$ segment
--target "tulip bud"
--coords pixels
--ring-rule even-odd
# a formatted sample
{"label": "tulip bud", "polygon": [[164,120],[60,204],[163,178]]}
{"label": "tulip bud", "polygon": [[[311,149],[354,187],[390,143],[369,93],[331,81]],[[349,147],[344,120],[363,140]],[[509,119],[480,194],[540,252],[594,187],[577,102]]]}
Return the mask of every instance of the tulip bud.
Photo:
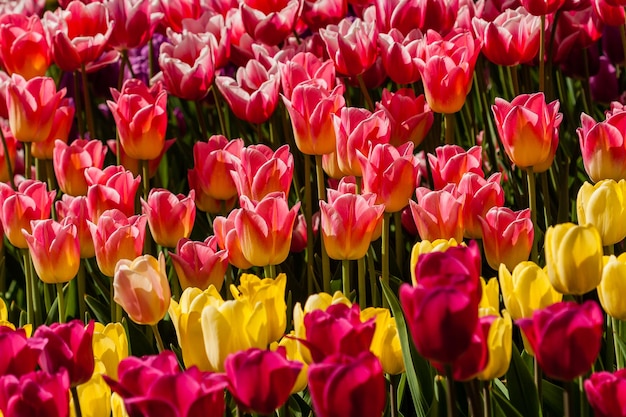
{"label": "tulip bud", "polygon": [[626,180],[621,180],[618,182],[610,180],[602,180],[593,185],[586,181],[580,188],[577,197],[577,208],[578,224],[583,225],[591,224],[599,231],[602,238],[602,245],[607,246],[612,245],[621,241],[626,237],[626,223],[621,220],[626,217]]}
{"label": "tulip bud", "polygon": [[610,316],[622,320],[626,320],[626,299],[623,294],[626,290],[626,254],[622,254],[618,257],[611,255],[607,260],[605,256],[605,264],[602,273],[602,278],[597,289],[600,302],[604,310]]}

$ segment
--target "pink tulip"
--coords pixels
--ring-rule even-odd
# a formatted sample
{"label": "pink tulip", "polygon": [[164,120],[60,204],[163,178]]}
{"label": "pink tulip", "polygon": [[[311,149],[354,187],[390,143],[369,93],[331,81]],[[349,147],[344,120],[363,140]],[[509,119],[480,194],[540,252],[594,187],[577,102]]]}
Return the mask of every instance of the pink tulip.
{"label": "pink tulip", "polygon": [[216,77],[215,82],[222,95],[237,118],[242,119],[250,123],[265,123],[273,113],[277,104],[280,85],[280,77],[278,73],[278,65],[274,62],[266,67],[259,60],[251,59],[245,66],[238,68],[235,79],[225,76]]}
{"label": "pink tulip", "polygon": [[42,182],[33,180],[26,180],[19,184],[17,191],[13,191],[8,185],[0,182],[0,200],[2,210],[0,214],[5,234],[11,244],[18,248],[24,249],[28,248],[28,243],[22,232],[22,229],[31,234],[31,220],[42,220],[50,217],[50,211],[56,192],[52,191],[48,192],[46,184]]}
{"label": "pink tulip", "polygon": [[21,75],[28,80],[37,76],[44,76],[51,63],[51,50],[41,21],[37,15],[28,16],[21,14],[2,14],[0,18],[0,61],[4,70],[10,75],[16,73]]}
{"label": "pink tulip", "polygon": [[228,215],[228,217],[218,216],[215,219],[213,223],[215,236],[219,245],[220,249],[228,251],[228,262],[232,265],[240,269],[248,269],[253,265],[247,260],[242,251],[241,239],[235,227],[235,221],[242,209],[233,209]]}
{"label": "pink tulip", "polygon": [[329,55],[335,65],[336,70],[343,75],[354,76],[362,74],[370,67],[374,64],[377,56],[377,37],[378,33],[374,24],[365,22],[358,18],[353,21],[344,18],[338,25],[329,25],[319,31],[325,44]]}
{"label": "pink tulip", "polygon": [[175,32],[182,33],[182,23],[184,19],[196,19],[201,16],[203,9],[200,0],[158,0],[159,10],[163,13],[164,17],[163,22],[164,26],[171,28]]}
{"label": "pink tulip", "polygon": [[392,30],[397,31],[402,38],[408,35],[412,31],[417,29],[421,30],[423,23],[423,11],[425,6],[419,4],[419,2],[412,0],[375,0],[375,6],[372,11],[371,20],[375,22],[380,33],[390,33]]}
{"label": "pink tulip", "polygon": [[278,408],[286,403],[297,380],[299,373],[303,366],[301,362],[287,360],[285,348],[280,348],[276,351],[263,350],[255,348],[250,349],[230,354],[226,359],[224,365],[229,390],[237,403],[244,411],[257,413],[263,415],[270,415]]}
{"label": "pink tulip", "polygon": [[86,169],[91,167],[102,169],[107,150],[100,140],[94,140],[76,139],[69,145],[60,140],[55,142],[53,153],[53,164],[55,175],[60,189],[65,193],[74,196],[87,195],[88,185],[84,174]]}
{"label": "pink tulip", "polygon": [[408,33],[406,37],[397,29],[393,28],[387,33],[380,33],[378,37],[378,43],[381,51],[382,63],[389,77],[395,82],[399,84],[410,84],[420,80],[420,74],[417,63],[418,49],[421,43],[422,35],[420,31],[415,29]]}
{"label": "pink tulip", "polygon": [[597,122],[590,116],[584,113],[581,114],[581,127],[577,129],[584,167],[591,180],[595,182],[605,179],[613,179],[617,182],[621,179],[626,179],[626,143],[624,139],[626,130],[626,111],[616,111],[607,115],[605,121]]}
{"label": "pink tulip", "polygon": [[[345,193],[327,202],[320,200],[321,226],[322,237],[329,257],[333,259],[344,260],[360,259],[365,255],[373,238],[377,225],[382,218],[385,206],[375,204],[375,196],[371,194],[367,196]],[[332,190],[328,190],[330,195]]]}
{"label": "pink tulip", "polygon": [[234,165],[235,169],[231,171],[239,196],[245,196],[254,201],[259,201],[271,193],[281,192],[287,195],[291,186],[294,167],[294,159],[288,145],[283,145],[274,152],[267,145],[260,144],[247,146],[241,150],[240,163]]}
{"label": "pink tulip", "polygon": [[367,158],[362,153],[358,154],[362,169],[363,179],[363,192],[376,194],[376,204],[383,204],[387,213],[398,212],[408,205],[418,181],[418,168],[417,161],[413,154],[413,142],[408,142],[397,148],[389,144],[377,144],[371,148]]}
{"label": "pink tulip", "polygon": [[55,12],[47,11],[44,16],[44,21],[50,36],[54,61],[62,70],[67,71],[77,70],[99,59],[105,48],[113,30],[114,22],[110,19],[108,11],[104,4],[100,3],[85,4],[78,0],[74,0],[68,4],[65,9],[57,8]]}
{"label": "pink tulip", "polygon": [[60,221],[73,224],[77,230],[77,237],[79,242],[81,258],[90,258],[96,255],[93,241],[87,221],[89,219],[87,207],[87,198],[83,196],[74,197],[70,195],[64,194],[55,204],[56,213]]}
{"label": "pink tulip", "polygon": [[410,141],[417,147],[424,140],[434,121],[434,116],[428,105],[423,94],[416,97],[412,89],[400,89],[393,93],[386,89],[383,89],[381,102],[376,103],[376,110],[384,110],[391,127],[390,144],[398,146]]}
{"label": "pink tulip", "polygon": [[165,137],[168,116],[166,111],[167,93],[159,82],[149,88],[138,79],[129,79],[123,85],[121,91],[111,90],[113,101],[109,100],[107,104],[114,117],[123,150],[129,157],[140,160],[151,160],[159,157],[165,145]]}
{"label": "pink tulip", "polygon": [[466,172],[462,177],[458,185],[455,190],[457,195],[464,196],[463,214],[464,236],[471,239],[483,238],[483,231],[480,217],[484,217],[491,207],[500,207],[504,205],[505,195],[504,191],[500,184],[501,173],[496,173],[486,179],[481,175],[470,172]]}
{"label": "pink tulip", "polygon": [[482,42],[482,52],[490,61],[498,65],[511,66],[529,62],[537,56],[539,50],[540,18],[529,14],[522,6],[515,9],[508,9],[491,21],[484,20],[476,17],[472,20],[473,29]]}
{"label": "pink tulip", "polygon": [[59,140],[66,143],[74,121],[74,117],[75,109],[73,104],[69,99],[64,98],[59,105],[55,113],[51,131],[47,138],[40,142],[33,142],[31,150],[33,158],[52,160],[55,146],[55,141]]}
{"label": "pink tulip", "polygon": [[0,326],[0,348],[5,354],[0,357],[0,375],[4,376],[9,375],[13,375],[19,377],[35,370],[42,351],[45,347],[45,342],[38,338],[27,338],[25,330],[21,328],[14,330],[7,326]]}
{"label": "pink tulip", "polygon": [[228,259],[229,253],[225,250],[218,250],[217,245],[217,238],[214,236],[210,236],[203,241],[192,241],[188,239],[181,239],[176,248],[176,253],[170,253],[171,258],[179,280],[183,290],[189,287],[194,287],[205,291],[211,284],[219,291],[221,290],[228,265]]}
{"label": "pink tulip", "polygon": [[145,215],[128,217],[123,213],[115,208],[104,212],[98,219],[97,224],[88,222],[95,248],[97,264],[101,272],[108,277],[113,277],[115,272],[115,267],[118,261],[122,259],[134,259],[141,255],[143,250],[145,234],[145,228],[147,220]]}
{"label": "pink tulip", "polygon": [[60,223],[50,219],[36,220],[31,222],[32,233],[28,233],[24,229],[23,233],[28,245],[35,271],[42,281],[49,284],[64,283],[70,281],[77,275],[80,263],[80,249],[76,226],[67,221]]}
{"label": "pink tulip", "polygon": [[348,0],[303,0],[301,18],[306,24],[308,28],[314,31],[332,24],[337,24],[346,16],[348,7]]}
{"label": "pink tulip", "polygon": [[246,195],[240,198],[241,211],[235,218],[235,226],[237,234],[241,240],[241,247],[243,255],[252,265],[257,266],[277,265],[285,261],[289,253],[293,227],[300,204],[298,201],[290,211],[284,193],[271,193],[258,202],[252,202]]}
{"label": "pink tulip", "polygon": [[626,416],[626,404],[622,400],[624,392],[626,392],[626,369],[621,368],[613,372],[605,371],[597,371],[591,374],[589,378],[585,380],[584,385],[586,396],[594,412],[594,416],[601,417],[621,417]]}
{"label": "pink tulip", "polygon": [[554,12],[560,8],[565,2],[565,0],[521,0],[521,3],[524,8],[529,11],[530,14],[537,16],[548,15]]}
{"label": "pink tulip", "polygon": [[294,29],[300,10],[300,4],[298,0],[282,0],[278,1],[256,0],[244,0],[240,7],[242,20],[247,33],[258,42],[270,45],[277,45],[284,41],[285,38],[291,34]]}
{"label": "pink tulip", "polygon": [[222,68],[228,64],[230,56],[231,28],[226,25],[225,18],[222,14],[217,14],[213,11],[207,9],[199,18],[195,19],[185,18],[182,22],[183,31],[199,35],[201,38],[206,40],[211,46],[212,61],[215,69]]}
{"label": "pink tulip", "polygon": [[532,246],[534,235],[534,231],[532,222],[530,218],[530,210],[527,209],[516,212],[506,207],[492,207],[481,220],[483,241],[486,258],[489,264],[494,270],[498,269],[500,264],[504,263],[510,272],[520,262],[528,260]]}
{"label": "pink tulip", "polygon": [[104,3],[109,13],[110,17],[115,23],[110,37],[108,41],[109,46],[119,51],[128,50],[145,46],[151,38],[157,24],[162,16],[153,9],[152,2],[148,2],[140,0],[110,0]]}
{"label": "pink tulip", "polygon": [[195,221],[196,209],[194,202],[194,191],[190,190],[189,197],[182,194],[176,194],[164,189],[153,188],[150,191],[147,202],[141,199],[143,211],[146,215],[151,234],[155,242],[159,245],[166,248],[172,248],[176,247],[180,239],[189,237]]}
{"label": "pink tulip", "polygon": [[463,211],[464,197],[454,195],[448,187],[438,191],[432,191],[424,187],[418,187],[416,190],[417,204],[413,201],[409,202],[414,221],[421,239],[424,240],[448,239],[453,238],[458,242],[462,240],[464,232],[463,221]]}
{"label": "pink tulip", "polygon": [[21,142],[41,142],[49,136],[52,129],[56,112],[66,91],[65,89],[57,91],[54,79],[47,77],[35,77],[28,81],[18,74],[13,74],[6,88],[8,116],[10,129],[15,139]]}
{"label": "pink tulip", "polygon": [[179,34],[170,31],[168,35],[169,41],[161,44],[159,58],[159,64],[161,68],[166,89],[172,95],[185,100],[200,100],[207,95],[212,85],[215,71],[213,60],[213,54],[210,40],[213,40],[214,47],[217,43],[211,35],[200,35],[192,33]]}
{"label": "pink tulip", "polygon": [[623,6],[615,6],[611,4],[612,2],[605,0],[595,0],[592,2],[593,8],[595,13],[598,17],[605,25],[614,26],[620,26],[624,24],[626,20],[626,13]]}
{"label": "pink tulip", "polygon": [[298,85],[307,81],[312,80],[325,91],[332,91],[336,86],[335,69],[332,60],[323,60],[310,52],[299,52],[284,63],[279,64],[280,68],[282,93],[286,99],[291,101],[293,91]]}
{"label": "pink tulip", "polygon": [[110,165],[103,170],[96,168],[87,168],[84,174],[88,184],[87,199],[87,205],[90,218],[92,222],[96,222],[101,214],[108,209],[118,209],[127,216],[134,215],[135,196],[138,189],[141,178],[132,176],[134,175],[129,171],[125,171],[123,167]]}
{"label": "pink tulip", "polygon": [[19,377],[8,375],[0,378],[0,410],[5,416],[20,417],[29,417],[33,416],[48,417],[57,417],[69,415],[69,389],[70,385],[67,371],[63,370],[58,373],[50,373],[43,371],[34,371]]}
{"label": "pink tulip", "polygon": [[337,86],[334,90],[329,91],[319,84],[319,80],[311,80],[300,83],[294,88],[290,100],[283,96],[283,102],[289,113],[296,144],[299,150],[306,155],[323,155],[333,152],[336,148],[336,136],[334,128],[334,116],[345,104],[342,86]]}

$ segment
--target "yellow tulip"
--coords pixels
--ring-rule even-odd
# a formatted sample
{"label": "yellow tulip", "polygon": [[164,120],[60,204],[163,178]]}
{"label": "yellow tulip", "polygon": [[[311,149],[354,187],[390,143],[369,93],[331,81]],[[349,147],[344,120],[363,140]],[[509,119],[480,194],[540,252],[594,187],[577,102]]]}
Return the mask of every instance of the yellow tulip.
{"label": "yellow tulip", "polygon": [[274,342],[270,345],[271,350],[275,350],[279,347],[284,347],[286,351],[286,358],[292,361],[297,361],[303,364],[303,366],[299,374],[295,384],[291,392],[293,394],[303,391],[307,385],[307,379],[308,365],[304,360],[301,355],[298,347],[299,343],[295,338],[295,334],[292,330],[288,336],[283,337],[279,342]]}
{"label": "yellow tulip", "polygon": [[361,311],[360,319],[364,322],[375,317],[376,328],[370,349],[372,353],[378,357],[385,373],[396,375],[404,372],[405,368],[398,334],[395,320],[391,315],[389,310],[385,308],[376,308],[370,307]]}
{"label": "yellow tulip", "polygon": [[592,225],[579,226],[572,223],[563,223],[548,228],[545,235],[545,256],[548,269],[548,276],[555,289],[563,294],[582,295],[596,288],[600,282],[602,276],[603,260],[603,252],[602,241],[599,231]]}
{"label": "yellow tulip", "polygon": [[490,279],[487,283],[483,277],[480,277],[481,284],[482,288],[482,296],[480,301],[479,308],[487,308],[496,311],[496,315],[499,310],[499,287],[497,279]]}
{"label": "yellow tulip", "polygon": [[120,361],[129,356],[128,341],[124,327],[119,323],[110,323],[105,326],[101,323],[96,322],[94,327],[93,340],[93,350],[95,359],[102,363],[105,368],[103,372],[108,376],[116,380],[118,377],[117,369]]}
{"label": "yellow tulip", "polygon": [[598,288],[598,294],[602,307],[609,316],[622,320],[626,320],[626,298],[624,295],[626,292],[626,252],[616,257],[611,255],[603,269],[602,279]]}
{"label": "yellow tulip", "polygon": [[197,288],[191,287],[184,290],[178,303],[172,299],[168,311],[175,328],[179,344],[182,350],[183,361],[186,367],[196,366],[203,371],[208,371],[213,369],[208,359],[205,351],[204,338],[201,322],[202,311],[209,305],[219,308],[224,302],[216,288],[211,284],[209,288],[203,291]]}
{"label": "yellow tulip", "polygon": [[416,243],[413,247],[411,252],[410,267],[412,281],[414,286],[416,284],[415,270],[419,255],[427,253],[436,252],[442,252],[446,251],[449,247],[454,246],[458,246],[456,239],[450,238],[449,240],[445,239],[438,239],[431,241],[427,240],[423,240]]}
{"label": "yellow tulip", "polygon": [[117,393],[113,393],[111,397],[111,401],[112,417],[129,417],[124,405],[123,400]]}
{"label": "yellow tulip", "polygon": [[[339,304],[344,304],[348,306],[353,305],[344,294],[338,291],[332,296],[326,293],[319,293],[310,295],[307,300],[303,309],[300,303],[295,304],[293,312],[293,321],[295,336],[297,339],[306,340],[306,332],[304,324],[304,316],[311,311],[319,309],[325,311],[330,305]],[[301,355],[306,363],[311,363],[312,359],[309,350],[302,344],[298,342],[298,347]]]}
{"label": "yellow tulip", "polygon": [[259,302],[263,304],[264,309],[266,316],[268,336],[267,337],[268,342],[278,341],[284,334],[286,327],[286,311],[287,307],[285,302],[286,274],[279,274],[276,279],[269,278],[261,279],[255,275],[249,274],[243,274],[240,278],[240,285],[237,287],[231,284],[231,292],[236,300],[247,302],[252,308]]}
{"label": "yellow tulip", "polygon": [[[103,363],[96,361],[93,377],[87,382],[78,386],[77,388],[81,411],[83,417],[109,417],[111,413],[111,390],[107,383],[103,379],[102,375],[105,371],[105,367]],[[75,417],[75,408],[73,404],[72,396],[70,396],[70,417]]]}
{"label": "yellow tulip", "polygon": [[491,325],[488,336],[488,341],[489,357],[487,365],[477,376],[478,379],[486,381],[498,378],[505,374],[509,368],[512,350],[512,320],[510,314],[504,309],[501,317],[497,316]]}
{"label": "yellow tulip", "polygon": [[623,180],[617,181],[610,179],[600,181],[594,185],[586,182],[580,187],[577,197],[577,211],[578,221],[580,225],[585,225],[590,224],[596,227],[600,234],[604,246],[612,245],[621,241],[626,237],[626,224],[623,220],[626,216],[626,181]]}
{"label": "yellow tulip", "polygon": [[530,318],[535,310],[544,308],[562,300],[562,294],[556,291],[552,285],[549,279],[546,268],[541,268],[533,262],[529,261],[525,261],[518,264],[514,269],[512,275],[504,264],[501,264],[499,270],[499,281],[503,299],[506,309],[514,320],[522,318]]}

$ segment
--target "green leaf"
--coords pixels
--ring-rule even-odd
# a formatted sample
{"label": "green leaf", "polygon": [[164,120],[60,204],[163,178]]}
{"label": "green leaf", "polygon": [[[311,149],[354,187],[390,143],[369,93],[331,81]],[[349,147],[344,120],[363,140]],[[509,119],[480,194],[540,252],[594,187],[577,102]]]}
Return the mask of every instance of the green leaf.
{"label": "green leaf", "polygon": [[492,398],[496,401],[494,401],[496,416],[515,417],[522,417],[527,414],[522,414],[516,409],[513,406],[505,396],[499,390],[495,389],[492,392]]}
{"label": "green leaf", "polygon": [[542,393],[543,401],[546,412],[549,412],[550,415],[564,415],[563,404],[563,391],[562,387],[560,387],[544,379],[542,382]]}
{"label": "green leaf", "polygon": [[525,416],[542,416],[542,411],[539,403],[539,399],[533,376],[521,356],[516,346],[513,345],[510,367],[506,375],[507,385],[509,392],[510,403]]}
{"label": "green leaf", "polygon": [[110,320],[110,311],[109,307],[101,302],[97,299],[87,294],[85,298],[86,303],[89,308],[93,313],[97,321],[104,323],[108,323]]}
{"label": "green leaf", "polygon": [[[401,307],[397,298],[389,286],[385,283],[381,281],[383,292],[389,304],[394,316],[401,345],[407,378],[416,413],[418,417],[426,417],[426,410],[428,406],[428,398],[434,398],[431,368],[428,362],[415,351],[409,336],[406,324]],[[420,381],[418,374],[425,380]]]}

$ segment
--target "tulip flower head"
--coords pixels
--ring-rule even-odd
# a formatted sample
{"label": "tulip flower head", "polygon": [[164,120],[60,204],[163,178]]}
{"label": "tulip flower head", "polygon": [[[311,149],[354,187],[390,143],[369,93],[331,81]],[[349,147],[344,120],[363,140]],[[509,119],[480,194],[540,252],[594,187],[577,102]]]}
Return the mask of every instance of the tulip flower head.
{"label": "tulip flower head", "polygon": [[612,179],[616,181],[626,178],[626,145],[623,126],[626,126],[626,111],[617,111],[611,114],[607,114],[606,121],[597,122],[590,116],[584,113],[581,114],[581,127],[576,130],[578,136],[585,170],[593,182],[597,182],[603,179]]}
{"label": "tulip flower head", "polygon": [[626,370],[622,369],[613,372],[603,371],[593,373],[584,383],[584,389],[588,400],[594,412],[594,416],[601,417],[621,417],[626,416],[626,405],[622,400],[623,394],[626,390]]}
{"label": "tulip flower head", "polygon": [[218,250],[217,243],[217,238],[214,236],[210,236],[203,241],[194,241],[184,238],[179,240],[176,249],[176,253],[170,253],[172,262],[183,290],[189,287],[195,287],[205,291],[210,285],[216,286],[218,292],[221,289],[228,265],[228,252],[224,250]]}
{"label": "tulip flower head", "polygon": [[604,310],[609,316],[622,320],[626,319],[626,303],[622,295],[625,288],[626,290],[626,255],[622,254],[617,257],[612,255],[605,260],[600,283],[597,288],[598,296],[601,304]]}
{"label": "tulip flower head", "polygon": [[583,183],[578,192],[577,199],[577,210],[578,224],[583,225],[591,224],[598,230],[602,238],[603,247],[615,244],[623,240],[626,236],[626,228],[620,220],[626,216],[626,180],[621,180],[617,182],[613,180],[602,180],[593,185],[587,182]]}
{"label": "tulip flower head", "polygon": [[35,15],[27,16],[23,14],[13,13],[15,14],[3,14],[0,20],[0,61],[4,70],[9,74],[18,73],[27,80],[39,76],[44,76],[51,63],[51,50],[40,18]]}

